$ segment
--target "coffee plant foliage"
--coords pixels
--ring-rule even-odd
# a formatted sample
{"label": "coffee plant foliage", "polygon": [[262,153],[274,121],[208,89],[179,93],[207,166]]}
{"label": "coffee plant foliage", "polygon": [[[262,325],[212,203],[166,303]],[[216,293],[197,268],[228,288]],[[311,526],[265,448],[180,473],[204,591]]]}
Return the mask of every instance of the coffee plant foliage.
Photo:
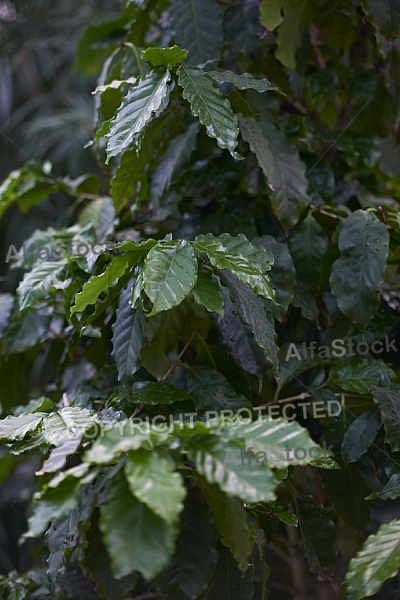
{"label": "coffee plant foliage", "polygon": [[6,486],[24,479],[18,500],[23,519],[15,568],[0,576],[0,598],[106,599],[153,598],[191,600],[342,597],[357,600],[382,592],[387,597],[399,589],[400,549],[400,409],[399,348],[400,178],[398,136],[400,77],[400,11],[398,1],[308,0],[239,0],[127,0],[114,20],[89,23],[77,47],[76,69],[99,80],[93,92],[94,134],[89,143],[100,169],[76,178],[52,175],[51,165],[30,161],[10,173],[0,186],[0,217],[6,219],[9,210],[29,211],[55,194],[63,194],[71,203],[62,228],[37,229],[21,248],[9,247],[7,267],[23,269],[16,293],[0,293],[0,398],[2,405],[0,479]]}

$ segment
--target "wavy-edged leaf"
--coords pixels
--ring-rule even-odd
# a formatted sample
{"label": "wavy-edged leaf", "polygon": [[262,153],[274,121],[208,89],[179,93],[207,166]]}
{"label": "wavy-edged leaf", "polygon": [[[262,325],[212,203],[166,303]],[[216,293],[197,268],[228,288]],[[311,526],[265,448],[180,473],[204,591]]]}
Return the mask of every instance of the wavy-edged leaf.
{"label": "wavy-edged leaf", "polygon": [[340,309],[357,327],[360,331],[364,331],[379,307],[380,300],[376,293],[383,281],[389,245],[389,236],[387,228],[371,211],[357,210],[346,219],[341,228],[339,236],[339,248],[341,255],[333,264],[330,280],[332,291],[336,298]]}
{"label": "wavy-edged leaf", "polygon": [[149,382],[141,388],[133,388],[131,402],[149,405],[168,404],[173,404],[174,402],[183,401],[191,399],[191,394],[187,391],[176,387],[168,383],[162,381],[160,382]]}
{"label": "wavy-edged leaf", "polygon": [[66,440],[63,444],[52,449],[50,455],[44,462],[39,472],[36,472],[36,475],[42,475],[45,473],[53,473],[62,469],[65,465],[69,456],[75,453],[81,442],[83,433],[82,432]]}
{"label": "wavy-edged leaf", "polygon": [[77,312],[83,312],[88,305],[96,304],[101,293],[106,292],[126,273],[129,268],[131,268],[138,263],[142,255],[153,247],[157,242],[151,238],[140,242],[129,242],[123,249],[129,250],[126,254],[114,257],[103,273],[92,277],[90,281],[84,284],[82,291],[76,294],[75,299],[75,303],[71,310],[71,315]]}
{"label": "wavy-edged leaf", "polygon": [[197,263],[192,246],[184,240],[161,241],[150,250],[146,257],[143,271],[144,291],[154,305],[149,316],[153,316],[180,304],[190,292],[196,283],[197,275]]}
{"label": "wavy-edged leaf", "polygon": [[152,579],[165,567],[172,555],[174,548],[174,534],[167,522],[156,515],[144,504],[131,495],[127,481],[121,476],[117,476],[113,481],[107,493],[105,501],[100,507],[100,528],[103,534],[105,544],[111,558],[112,567],[115,577],[119,579],[130,574],[134,571],[138,571],[147,579]]}
{"label": "wavy-edged leaf", "polygon": [[400,5],[398,0],[385,0],[380,2],[376,2],[373,0],[363,0],[361,3],[369,21],[387,38],[395,38],[399,35],[400,27]]}
{"label": "wavy-edged leaf", "polygon": [[66,260],[58,261],[40,261],[31,272],[26,273],[17,290],[19,305],[21,311],[31,306],[35,305],[48,299],[59,280],[59,276],[63,273],[66,264]]}
{"label": "wavy-edged leaf", "polygon": [[379,498],[382,500],[394,500],[400,497],[400,473],[393,473],[388,481],[379,492],[374,492],[367,496],[366,500],[373,500]]}
{"label": "wavy-edged leaf", "polygon": [[91,430],[98,425],[98,416],[87,409],[76,407],[65,407],[46,416],[41,425],[41,433],[45,441],[49,444],[56,446],[61,446],[69,440],[83,434]]}
{"label": "wavy-edged leaf", "polygon": [[[308,430],[304,428],[294,421],[290,422],[281,418],[273,419],[266,417],[250,423],[239,422],[234,425],[220,427],[219,431],[223,438],[230,440],[244,440],[247,448],[252,448],[252,454],[262,453],[257,456],[259,461],[267,462],[270,467],[277,468],[283,468],[289,465],[305,465],[310,463],[315,457],[310,457],[309,450],[319,448],[310,436]],[[301,447],[301,455],[295,451]],[[321,455],[324,450],[320,449]]]}
{"label": "wavy-edged leaf", "polygon": [[335,537],[335,526],[332,520],[329,519],[322,505],[311,495],[305,495],[298,492],[296,496],[296,511],[299,521],[300,530],[304,548],[304,553],[312,573],[327,576],[331,574],[337,559],[337,554],[334,547]]}
{"label": "wavy-edged leaf", "polygon": [[367,539],[362,548],[350,562],[346,578],[346,584],[352,600],[359,600],[373,595],[379,591],[385,581],[395,576],[400,568],[400,519],[395,519],[394,521],[380,526],[376,534],[370,535]]}
{"label": "wavy-edged leaf", "polygon": [[185,61],[188,55],[188,51],[184,49],[180,49],[177,45],[170,47],[162,48],[150,47],[145,50],[141,52],[141,57],[155,67],[162,66],[173,66],[180,62]]}
{"label": "wavy-edged leaf", "polygon": [[112,339],[113,348],[112,355],[117,365],[118,371],[118,377],[120,381],[126,383],[131,377],[141,367],[141,362],[140,353],[147,341],[146,324],[146,317],[141,309],[132,309],[129,303],[131,292],[130,285],[120,294],[119,306],[116,312],[116,320],[112,327],[113,334]]}
{"label": "wavy-edged leaf", "polygon": [[379,404],[382,412],[384,425],[386,434],[386,438],[393,452],[400,451],[400,390],[391,390],[378,387],[372,385],[371,389],[375,403]]}
{"label": "wavy-edged leaf", "polygon": [[173,470],[172,466],[168,459],[157,452],[143,449],[138,449],[129,453],[125,466],[125,474],[131,493],[139,500],[148,506],[155,514],[164,519],[171,525],[175,523],[183,509],[183,504],[186,494],[181,475]]}
{"label": "wavy-edged leaf", "polygon": [[180,532],[175,553],[169,565],[157,578],[155,583],[157,590],[181,600],[195,600],[207,586],[217,560],[216,545],[216,529],[206,502],[196,498],[190,498],[186,503],[181,515]]}
{"label": "wavy-edged leaf", "polygon": [[191,64],[203,64],[209,60],[218,59],[222,43],[222,21],[220,5],[214,0],[173,0],[171,7],[171,19],[173,28],[175,32],[175,38],[181,48],[187,48],[188,52],[188,62]]}
{"label": "wavy-edged leaf", "polygon": [[263,349],[265,358],[272,364],[276,373],[278,366],[278,349],[276,343],[277,335],[274,328],[273,318],[271,322],[264,300],[255,294],[250,287],[244,284],[237,282],[234,276],[227,272],[221,273],[220,274],[221,283],[228,289],[231,300],[236,310],[242,321],[250,327],[256,342]]}
{"label": "wavy-edged leaf", "polygon": [[284,227],[288,229],[297,223],[302,213],[309,203],[308,188],[308,183],[305,164],[301,161],[297,149],[289,143],[284,134],[271,123],[257,121],[253,119],[240,117],[240,127],[243,139],[248,142],[252,151],[256,156],[260,166],[268,180],[268,184],[271,191],[270,196],[272,207]]}
{"label": "wavy-edged leaf", "polygon": [[247,284],[253,289],[255,293],[263,296],[268,299],[274,300],[275,293],[270,284],[269,277],[264,273],[270,269],[273,262],[273,257],[262,248],[254,246],[249,242],[245,236],[241,235],[234,238],[225,233],[223,236],[216,237],[211,234],[197,236],[193,244],[196,250],[207,255],[212,265],[222,270],[227,269],[237,277],[242,283]]}
{"label": "wavy-edged leaf", "polygon": [[329,376],[329,381],[345,391],[362,394],[369,394],[370,386],[377,385],[384,387],[389,387],[392,383],[397,381],[395,373],[384,361],[377,359],[369,359],[355,356],[344,362],[341,361],[332,366]]}
{"label": "wavy-edged leaf", "polygon": [[224,287],[224,312],[223,317],[219,321],[219,325],[224,343],[234,358],[243,369],[249,373],[260,375],[268,368],[268,364],[265,359],[263,351],[253,336],[251,328],[242,318],[237,306],[231,300],[228,290]]}
{"label": "wavy-edged leaf", "polygon": [[250,503],[275,501],[275,480],[272,472],[268,465],[264,462],[248,464],[247,457],[242,449],[234,442],[221,441],[217,436],[209,435],[207,436],[195,436],[189,443],[189,457],[194,463],[198,472],[211,484],[217,484],[222,491],[231,496],[236,496]]}
{"label": "wavy-edged leaf", "polygon": [[37,430],[43,418],[47,416],[47,413],[28,413],[22,414],[16,417],[14,416],[9,416],[0,421],[0,439],[11,441],[21,440],[25,438],[28,433],[32,433]]}
{"label": "wavy-edged leaf", "polygon": [[224,493],[217,485],[208,483],[204,478],[198,476],[197,481],[199,487],[212,510],[215,522],[223,545],[230,549],[241,571],[247,571],[249,558],[253,545],[253,531],[242,501],[238,498],[230,496]]}
{"label": "wavy-edged leaf", "polygon": [[206,131],[210,138],[215,138],[218,146],[229,151],[234,158],[241,159],[235,150],[237,143],[237,137],[239,132],[238,125],[238,121],[232,110],[229,100],[223,97],[220,90],[211,77],[200,69],[193,67],[184,67],[180,66],[177,70],[179,84],[183,90],[182,95],[189,102],[192,114],[206,127]]}
{"label": "wavy-edged leaf", "polygon": [[150,191],[153,202],[157,203],[164,193],[169,189],[170,185],[180,177],[189,159],[191,154],[195,148],[198,123],[196,122],[189,125],[185,132],[179,135],[170,142],[165,153],[158,163],[151,177],[151,186]]}
{"label": "wavy-edged leaf", "polygon": [[219,83],[231,83],[240,90],[253,89],[260,93],[263,93],[269,91],[275,91],[283,95],[285,95],[279,88],[272,86],[268,80],[264,78],[256,78],[249,73],[237,74],[229,70],[225,70],[223,71],[208,71],[207,73],[214,78],[213,79]]}
{"label": "wavy-edged leaf", "polygon": [[107,161],[113,156],[123,153],[131,144],[135,134],[140,134],[150,120],[152,116],[160,107],[169,93],[169,88],[168,84],[171,77],[169,70],[158,69],[150,72],[143,77],[136,85],[131,88],[123,99],[115,117],[111,122],[109,132],[106,136],[107,140],[107,145],[106,149],[107,157]]}
{"label": "wavy-edged leaf", "polygon": [[188,388],[195,397],[197,411],[202,414],[215,411],[219,412],[225,409],[230,409],[235,412],[241,408],[251,409],[251,403],[241,394],[237,394],[226,378],[219,372],[205,366],[194,366],[190,368],[188,375]]}
{"label": "wavy-edged leaf", "polygon": [[197,303],[202,305],[210,312],[215,312],[222,318],[224,314],[224,299],[222,291],[213,273],[208,269],[199,267],[196,284],[192,290],[194,298]]}
{"label": "wavy-edged leaf", "polygon": [[351,423],[344,436],[342,444],[342,456],[343,460],[346,465],[355,462],[368,451],[369,447],[372,445],[381,426],[380,410],[372,410],[364,413],[358,417]]}

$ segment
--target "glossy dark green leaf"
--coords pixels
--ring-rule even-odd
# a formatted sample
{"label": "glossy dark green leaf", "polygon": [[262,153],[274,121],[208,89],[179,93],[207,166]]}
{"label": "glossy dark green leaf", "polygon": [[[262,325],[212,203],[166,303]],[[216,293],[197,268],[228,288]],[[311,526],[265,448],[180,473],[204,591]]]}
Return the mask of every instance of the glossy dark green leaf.
{"label": "glossy dark green leaf", "polygon": [[297,151],[287,140],[284,134],[271,123],[263,122],[257,122],[256,120],[242,117],[240,121],[240,127],[243,139],[248,142],[252,151],[256,156],[260,167],[267,178],[269,187],[271,191],[270,196],[272,207],[284,228],[289,228],[297,223],[302,213],[309,203],[309,199],[307,191],[308,187],[305,166],[301,160]]}
{"label": "glossy dark green leaf", "polygon": [[107,136],[107,147],[106,149],[108,160],[112,157],[123,153],[131,145],[135,134],[140,134],[150,120],[153,114],[160,109],[162,104],[168,96],[169,92],[169,88],[170,74],[168,70],[161,69],[152,71],[143,77],[136,85],[132,87],[124,98],[119,108],[115,117],[110,124],[110,130]]}
{"label": "glossy dark green leaf", "polygon": [[166,191],[167,192],[171,184],[175,182],[181,175],[195,147],[198,128],[197,122],[190,124],[185,132],[172,139],[168,145],[166,152],[159,161],[151,177],[151,186],[150,191],[153,202],[157,203]]}
{"label": "glossy dark green leaf", "polygon": [[210,76],[200,69],[193,67],[178,67],[177,71],[179,84],[183,90],[182,95],[189,103],[192,114],[199,119],[200,123],[206,127],[207,135],[215,139],[219,147],[228,150],[235,159],[242,159],[235,150],[237,143],[237,138],[239,131],[237,118],[234,114],[228,100],[222,96],[221,92]]}
{"label": "glossy dark green leaf", "polygon": [[362,210],[357,210],[348,217],[340,230],[339,241],[339,249],[342,256],[333,263],[330,281],[333,293],[336,297],[339,308],[357,326],[360,331],[365,331],[366,327],[378,309],[380,302],[377,292],[383,281],[388,253],[389,235],[386,227],[373,213]]}
{"label": "glossy dark green leaf", "polygon": [[195,498],[191,498],[185,503],[185,507],[181,515],[180,532],[175,553],[169,565],[156,579],[156,587],[165,594],[173,594],[177,600],[195,600],[206,588],[217,560],[216,543],[216,530],[207,505],[204,501]]}
{"label": "glossy dark green leaf", "polygon": [[175,32],[175,39],[181,48],[186,48],[189,52],[187,61],[191,64],[202,64],[209,60],[218,59],[222,43],[222,27],[221,10],[218,4],[215,0],[193,0],[189,3],[184,0],[173,0],[171,8],[171,15],[172,25]]}
{"label": "glossy dark green leaf", "polygon": [[344,362],[338,362],[330,369],[329,381],[346,391],[362,394],[369,394],[372,385],[377,385],[389,387],[391,383],[397,381],[396,376],[392,369],[381,360],[362,358],[356,356]]}
{"label": "glossy dark green leaf", "polygon": [[116,320],[113,326],[113,339],[112,337],[113,348],[112,355],[117,364],[119,381],[128,382],[131,377],[141,366],[140,351],[147,341],[146,324],[146,318],[142,310],[138,309],[132,309],[128,302],[132,292],[129,285],[121,294],[119,302],[119,306],[116,312]]}
{"label": "glossy dark green leaf", "polygon": [[219,372],[204,366],[194,366],[190,368],[188,375],[188,388],[196,399],[196,408],[201,415],[209,411],[215,411],[219,412],[224,409],[230,409],[234,411],[244,407],[251,408],[249,401],[242,394],[237,394],[226,378]]}
{"label": "glossy dark green leaf", "polygon": [[386,433],[386,438],[393,452],[400,451],[400,394],[399,390],[391,390],[373,386],[372,385],[371,389],[375,403],[380,405],[382,413],[384,425]]}
{"label": "glossy dark green leaf", "polygon": [[210,584],[201,600],[219,600],[222,598],[226,598],[230,600],[248,600],[253,597],[254,592],[253,579],[253,569],[252,565],[248,564],[248,568],[244,576],[236,565],[228,549],[220,545],[219,552],[219,557],[213,577]]}
{"label": "glossy dark green leaf", "polygon": [[26,273],[17,290],[19,305],[21,311],[32,306],[34,306],[48,299],[50,295],[54,292],[55,287],[60,280],[67,261],[61,260],[59,261],[42,261],[31,271]]}
{"label": "glossy dark green leaf", "polygon": [[376,410],[372,410],[364,413],[358,417],[351,423],[344,436],[342,444],[342,457],[346,465],[357,461],[362,455],[366,453],[375,440],[377,434],[381,426],[381,418],[380,411]]}
{"label": "glossy dark green leaf", "polygon": [[247,72],[240,75],[228,70],[222,71],[208,71],[208,74],[212,76],[218,83],[231,83],[240,90],[253,89],[261,93],[268,91],[275,91],[283,95],[285,95],[276,87],[272,86],[268,80],[264,78],[256,78]]}

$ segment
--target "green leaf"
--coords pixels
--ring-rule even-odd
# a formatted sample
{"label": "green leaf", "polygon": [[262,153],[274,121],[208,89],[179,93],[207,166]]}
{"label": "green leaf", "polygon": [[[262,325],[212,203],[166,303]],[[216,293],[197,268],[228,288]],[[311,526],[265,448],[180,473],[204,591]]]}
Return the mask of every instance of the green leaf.
{"label": "green leaf", "polygon": [[46,413],[42,413],[30,413],[22,414],[16,417],[12,416],[8,416],[0,421],[0,438],[10,441],[21,440],[25,438],[28,433],[32,433],[37,430],[43,418],[47,416]]}
{"label": "green leaf", "polygon": [[149,188],[149,171],[151,172],[150,166],[154,163],[161,152],[167,140],[165,133],[170,116],[166,114],[150,122],[146,128],[146,133],[141,143],[140,151],[136,148],[124,152],[121,157],[119,166],[116,169],[114,175],[111,180],[111,193],[116,212],[119,213],[136,193],[140,187],[140,192]]}
{"label": "green leaf", "polygon": [[388,253],[389,239],[387,228],[372,212],[357,210],[347,218],[341,228],[339,236],[339,249],[342,256],[334,262],[330,279],[332,291],[336,298],[340,309],[357,327],[361,331],[365,331],[366,327],[378,309],[380,302],[379,297],[376,293],[383,281]]}
{"label": "green leaf", "polygon": [[377,385],[386,387],[390,386],[392,382],[396,382],[396,376],[392,369],[385,363],[382,360],[362,358],[355,356],[346,362],[340,361],[330,368],[329,382],[336,385],[345,391],[362,394],[369,394],[372,385]]}
{"label": "green leaf", "polygon": [[307,215],[307,217],[298,224],[292,233],[289,239],[289,245],[291,253],[296,270],[297,278],[297,282],[293,304],[301,308],[306,317],[318,318],[318,311],[315,300],[317,296],[322,294],[321,276],[322,272],[322,260],[328,245],[328,239],[322,228],[312,215]]}
{"label": "green leaf", "polygon": [[400,6],[398,0],[385,0],[382,2],[374,2],[374,0],[363,0],[361,4],[370,22],[387,38],[395,38],[399,35],[400,27]]}
{"label": "green leaf", "polygon": [[198,472],[211,484],[217,484],[221,490],[231,496],[236,496],[249,503],[273,501],[276,497],[274,492],[275,482],[271,469],[264,462],[248,465],[241,448],[237,444],[221,441],[217,436],[209,435],[202,437],[198,436],[189,441],[189,457],[193,461]]}
{"label": "green leaf", "polygon": [[197,498],[190,498],[186,503],[181,515],[180,532],[175,553],[169,565],[156,579],[156,588],[165,594],[171,595],[182,600],[190,600],[194,598],[198,598],[207,586],[217,559],[216,546],[216,531],[215,526],[206,503]]}
{"label": "green leaf", "polygon": [[277,337],[274,326],[269,317],[267,307],[262,298],[258,297],[248,285],[237,282],[231,274],[225,272],[220,274],[221,283],[228,289],[230,297],[238,314],[243,322],[247,324],[250,328],[258,345],[263,349],[265,357],[273,366],[275,372],[278,367],[278,363],[276,339]]}
{"label": "green leaf", "polygon": [[342,457],[346,465],[358,461],[361,456],[365,454],[373,443],[381,426],[380,410],[372,410],[364,413],[358,417],[351,423],[344,436],[342,444]]}
{"label": "green leaf", "polygon": [[334,522],[328,518],[322,505],[311,495],[305,495],[298,492],[296,496],[296,510],[299,521],[300,530],[304,548],[304,553],[312,573],[326,577],[332,573],[337,558],[337,554],[334,547],[335,537],[336,539]]}
{"label": "green leaf", "polygon": [[87,474],[88,469],[87,465],[80,465],[60,473],[50,481],[46,488],[36,499],[33,513],[28,522],[29,527],[28,531],[24,534],[24,538],[31,537],[37,537],[43,533],[52,519],[61,519],[67,516],[71,511],[77,507],[79,498],[79,490],[84,483],[89,483],[93,480],[95,473]]}
{"label": "green leaf", "polygon": [[393,452],[396,452],[400,450],[400,390],[389,390],[378,387],[372,386],[371,389],[375,403],[380,405],[382,413],[384,425],[386,433],[386,438]]}
{"label": "green leaf", "polygon": [[19,306],[21,311],[31,306],[35,305],[48,299],[49,295],[51,295],[57,282],[59,281],[59,277],[64,270],[66,263],[65,259],[60,261],[40,261],[33,270],[25,274],[23,279],[17,289],[17,293],[19,300]]}
{"label": "green leaf", "polygon": [[262,0],[260,7],[261,15],[261,22],[265,28],[271,31],[275,29],[281,24],[283,20],[283,16],[284,0]]}
{"label": "green leaf", "polygon": [[394,500],[400,497],[400,473],[393,473],[388,482],[384,486],[380,492],[374,492],[367,496],[366,500],[373,500],[377,498],[384,500]]}
{"label": "green leaf", "polygon": [[246,372],[261,376],[269,366],[265,359],[263,350],[256,341],[253,336],[250,325],[242,319],[241,312],[237,305],[232,302],[227,288],[224,288],[224,318],[219,320],[219,324],[223,341],[236,361]]}
{"label": "green leaf", "polygon": [[359,600],[373,595],[379,591],[385,581],[395,576],[400,568],[400,519],[395,519],[394,521],[380,526],[377,533],[368,537],[362,548],[350,562],[346,578],[347,587],[352,600]]}
{"label": "green leaf", "polygon": [[282,522],[288,525],[296,527],[298,526],[298,519],[296,515],[290,512],[284,511],[280,511],[276,513],[276,517]]}
{"label": "green leaf", "polygon": [[253,532],[246,512],[242,501],[235,497],[231,497],[221,491],[217,485],[207,483],[203,478],[198,477],[197,481],[207,503],[211,507],[216,525],[223,545],[230,549],[241,571],[246,571],[248,567],[249,557],[252,551],[253,543]]}
{"label": "green leaf", "polygon": [[224,376],[219,372],[205,366],[194,366],[189,368],[188,377],[188,385],[189,389],[196,399],[196,405],[197,411],[201,414],[207,413],[207,411],[218,411],[226,409],[230,409],[234,411],[244,407],[250,409],[251,405],[247,399],[241,394],[237,394]]}
{"label": "green leaf", "polygon": [[[281,418],[273,419],[265,417],[250,423],[236,423],[228,427],[220,427],[220,433],[225,440],[243,440],[247,447],[252,449],[252,453],[256,455],[256,461],[266,462],[270,467],[281,468],[291,465],[305,465],[310,463],[316,456],[311,457],[309,452],[312,447],[314,450],[319,448],[311,438],[307,429],[303,428],[295,421],[290,422]],[[301,448],[301,456],[297,450]],[[323,451],[320,449],[321,456]]]}
{"label": "green leaf", "polygon": [[9,355],[23,352],[35,346],[47,332],[51,321],[51,315],[49,315],[46,309],[42,310],[29,310],[21,315],[16,307],[5,331],[2,340],[2,346],[4,351]]}
{"label": "green leaf", "polygon": [[222,25],[221,10],[218,4],[215,0],[191,0],[188,2],[185,0],[173,0],[171,7],[171,19],[173,28],[175,32],[175,38],[180,47],[186,48],[189,52],[188,61],[191,64],[201,64],[205,63],[209,60],[213,60],[219,58],[222,41]]}
{"label": "green leaf", "polygon": [[192,290],[194,298],[197,303],[202,305],[210,312],[215,312],[222,318],[224,314],[224,299],[222,291],[213,273],[208,269],[199,267],[196,284]]}
{"label": "green leaf", "polygon": [[46,473],[53,473],[62,469],[65,465],[69,456],[75,453],[81,443],[82,437],[82,432],[68,439],[60,446],[53,448],[48,458],[44,462],[40,470],[35,474],[40,476]]}
{"label": "green leaf", "polygon": [[116,312],[116,320],[112,327],[113,335],[112,339],[113,349],[111,354],[117,364],[119,381],[126,383],[130,380],[131,376],[140,368],[141,362],[140,351],[147,342],[146,326],[146,318],[142,310],[138,309],[132,309],[129,303],[131,292],[131,286],[128,286],[121,294],[119,302],[119,306]]}
{"label": "green leaf", "polygon": [[206,127],[206,131],[209,137],[215,138],[218,146],[229,151],[234,158],[241,159],[235,150],[237,143],[237,138],[239,131],[237,118],[234,114],[228,100],[222,96],[222,94],[218,87],[210,77],[200,69],[193,67],[178,67],[177,71],[179,84],[183,89],[182,95],[189,102],[192,114]]}
{"label": "green leaf", "polygon": [[41,432],[44,439],[47,443],[56,446],[61,446],[69,440],[92,430],[97,427],[98,421],[98,416],[87,409],[76,407],[67,407],[48,415],[42,420],[41,428]]}
{"label": "green leaf", "polygon": [[134,571],[138,571],[148,580],[154,578],[166,565],[170,559],[174,549],[174,535],[166,521],[157,516],[144,504],[135,499],[132,495],[125,479],[119,475],[111,484],[104,502],[100,507],[100,528],[103,534],[106,547],[111,557],[112,567],[115,577],[119,579],[130,574]]}
{"label": "green leaf", "polygon": [[106,149],[107,155],[107,162],[111,157],[122,153],[131,145],[135,134],[140,134],[150,120],[153,114],[159,110],[169,93],[170,71],[161,69],[151,71],[142,78],[137,85],[132,87],[123,99],[115,117],[110,124],[110,130],[107,136],[107,145]]}
{"label": "green leaf", "polygon": [[197,236],[193,244],[196,250],[207,255],[212,265],[222,270],[227,269],[231,271],[241,282],[249,285],[256,293],[269,299],[273,300],[275,293],[270,284],[269,279],[265,272],[270,270],[274,258],[262,248],[255,246],[248,241],[244,235],[240,234],[234,238],[226,234],[216,237],[211,234]]}
{"label": "green leaf", "polygon": [[181,475],[173,470],[169,461],[158,452],[141,449],[129,452],[125,467],[125,473],[131,493],[139,500],[148,506],[155,514],[164,519],[171,525],[176,522],[183,508],[183,504],[186,494]]}
{"label": "green leaf", "polygon": [[144,287],[145,292],[154,305],[149,317],[180,304],[193,288],[197,278],[197,262],[191,245],[183,240],[159,242],[155,247],[150,250],[145,260],[143,275]]}
{"label": "green leaf", "polygon": [[14,303],[14,295],[7,293],[0,293],[0,335],[2,335],[8,323],[8,321],[12,312],[13,307]]}
{"label": "green leaf", "polygon": [[220,545],[219,552],[219,557],[213,577],[210,584],[201,600],[219,600],[222,598],[226,598],[230,600],[248,600],[254,596],[254,589],[253,582],[254,568],[247,563],[247,569],[244,576],[235,563],[228,549]]}
{"label": "green leaf", "polygon": [[300,159],[298,152],[293,145],[288,142],[285,135],[271,123],[257,121],[253,119],[240,117],[240,127],[243,139],[248,142],[252,151],[256,156],[261,169],[268,180],[268,184],[271,191],[270,196],[272,207],[284,228],[293,227],[298,221],[302,213],[309,203],[309,197],[307,192],[308,184],[305,165]]}
{"label": "green leaf", "polygon": [[270,310],[276,319],[282,322],[286,320],[286,312],[290,305],[293,299],[295,288],[295,278],[296,274],[292,258],[286,243],[278,242],[272,235],[262,235],[264,236],[251,240],[253,244],[264,248],[274,256],[274,262],[269,276],[273,289],[276,290],[275,300],[280,305],[270,304]]}
{"label": "green leaf", "polygon": [[198,127],[198,123],[195,122],[189,125],[185,132],[172,139],[167,148],[166,152],[159,161],[151,177],[151,186],[150,191],[153,202],[158,203],[159,199],[167,192],[171,184],[175,182],[181,175],[195,147]]}
{"label": "green leaf", "polygon": [[175,402],[188,400],[192,397],[189,392],[178,388],[166,382],[148,382],[145,386],[138,388],[133,388],[131,402],[149,405],[168,404],[172,404]]}
{"label": "green leaf", "polygon": [[75,295],[75,304],[71,309],[71,315],[77,312],[83,312],[88,305],[96,304],[101,293],[106,292],[125,274],[127,270],[139,262],[142,254],[152,248],[157,242],[151,238],[137,243],[131,242],[127,243],[125,247],[128,251],[126,254],[114,257],[103,273],[92,277],[90,281],[84,284],[82,291]]}
{"label": "green leaf", "polygon": [[164,48],[159,48],[151,47],[141,52],[141,57],[155,67],[162,66],[173,66],[185,60],[188,55],[188,51],[184,49],[180,49],[177,45],[173,45],[175,46]]}
{"label": "green leaf", "polygon": [[222,71],[209,71],[207,72],[213,79],[219,83],[231,83],[240,90],[253,89],[260,93],[263,93],[269,91],[275,91],[283,95],[285,95],[279,88],[272,86],[268,80],[264,78],[256,78],[249,73],[237,74],[228,70]]}

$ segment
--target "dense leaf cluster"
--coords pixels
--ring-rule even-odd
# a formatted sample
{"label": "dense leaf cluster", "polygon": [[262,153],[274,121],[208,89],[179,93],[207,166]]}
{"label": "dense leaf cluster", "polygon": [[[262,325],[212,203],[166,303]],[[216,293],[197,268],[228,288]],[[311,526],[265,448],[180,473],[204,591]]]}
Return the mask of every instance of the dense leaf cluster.
{"label": "dense leaf cluster", "polygon": [[[13,206],[25,213],[57,192],[71,201],[63,228],[37,229],[20,248],[9,247],[8,266],[24,270],[15,293],[0,293],[0,399],[2,403],[0,479],[7,482],[25,466],[30,476],[23,503],[29,520],[21,538],[26,549],[35,545],[37,560],[0,578],[0,598],[99,598],[121,600],[129,597],[193,600],[272,598],[362,598],[373,595],[400,570],[400,519],[394,501],[400,497],[399,253],[400,154],[398,148],[400,11],[397,0],[357,3],[351,0],[244,0],[223,3],[216,0],[126,0],[116,19],[88,26],[77,47],[77,68],[99,79],[94,95],[95,131],[90,145],[101,167],[101,175],[87,174],[77,178],[53,176],[50,164],[29,163],[10,173],[0,186],[0,218]],[[394,579],[382,591],[388,597],[398,584]]]}

